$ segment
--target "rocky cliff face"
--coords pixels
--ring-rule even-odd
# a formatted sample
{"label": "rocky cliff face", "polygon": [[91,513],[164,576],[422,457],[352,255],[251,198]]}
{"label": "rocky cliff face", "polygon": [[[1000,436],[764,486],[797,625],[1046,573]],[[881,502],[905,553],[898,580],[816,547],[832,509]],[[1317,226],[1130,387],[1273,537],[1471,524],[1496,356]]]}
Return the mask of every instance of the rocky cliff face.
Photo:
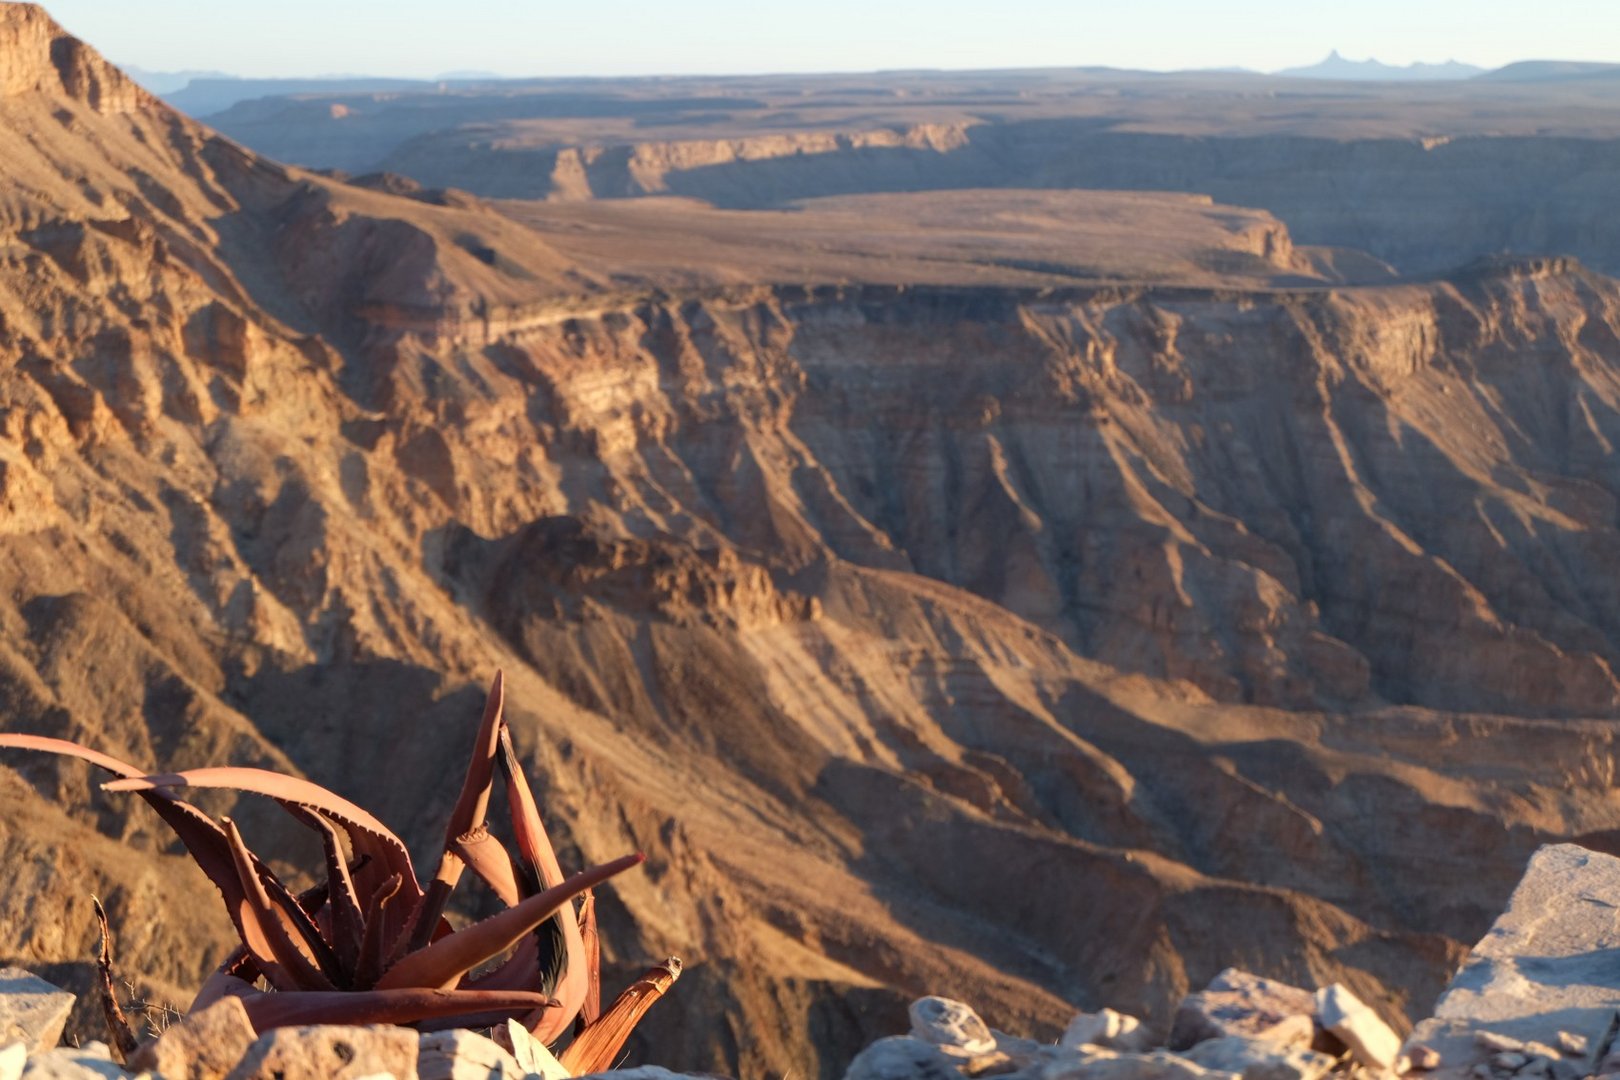
{"label": "rocky cliff face", "polygon": [[57,26],[44,9],[35,4],[9,3],[0,27],[0,97],[40,93],[64,95],[81,102],[100,115],[127,113],[152,106],[155,100],[119,70],[105,63],[92,49]]}
{"label": "rocky cliff face", "polygon": [[1611,139],[1487,136],[1444,138],[1314,138],[1303,135],[1206,136],[1102,130],[1090,120],[988,123],[950,128],[944,138],[929,127],[859,130],[807,140],[782,135],[599,145],[523,145],[522,141],[458,128],[419,136],[378,159],[379,166],[434,184],[453,184],[501,198],[617,198],[677,194],[736,208],[774,207],[796,200],[857,193],[1027,187],[1200,192],[1229,205],[1262,207],[1286,222],[1298,243],[1365,250],[1411,274],[1448,272],[1476,258],[1501,251],[1571,254],[1610,273],[1620,268],[1620,243],[1607,197],[1620,171],[1620,146]]}
{"label": "rocky cliff face", "polygon": [[[1213,700],[1311,708],[1379,701],[1523,715],[1611,715],[1616,708],[1614,599],[1594,594],[1617,570],[1609,446],[1617,432],[1611,379],[1620,306],[1612,282],[1567,263],[1501,263],[1437,286],[1255,296],[1175,289],[1048,292],[859,289],[719,295],[516,329],[496,349],[504,366],[543,388],[549,464],[560,476],[599,474],[579,495],[616,509],[617,527],[682,535],[694,545],[725,539],[793,571],[833,559],[952,583],[1057,636],[1077,653],[1180,684]],[[446,452],[462,500],[493,503],[471,464],[478,453]],[[488,400],[527,393],[518,378]]]}
{"label": "rocky cliff face", "polygon": [[[1344,980],[1393,1017],[1424,1008],[1501,901],[1536,838],[1615,830],[1613,725],[1614,710],[1615,473],[1619,298],[1613,282],[1566,263],[1497,265],[1436,285],[1344,290],[750,288],[680,296],[612,293],[523,227],[458,194],[357,188],[266,162],[144,99],[129,113],[101,108],[117,74],[15,5],[0,21],[27,49],[82,57],[84,80],[23,79],[0,103],[0,441],[0,724],[77,739],[155,767],[229,761],[303,770],[424,844],[439,832],[487,675],[504,666],[522,744],[567,861],[641,847],[650,869],[602,896],[610,991],[648,956],[683,955],[689,971],[647,1028],[662,1064],[832,1073],[923,990],[951,987],[1002,1027],[1049,1033],[1080,1005],[1116,1004],[1163,1026],[1180,995],[1232,962],[1304,983]],[[0,861],[18,871],[0,903],[0,956],[59,974],[90,955],[84,896],[109,900],[129,968],[179,997],[219,958],[227,931],[204,884],[166,856],[158,825],[73,767],[8,758],[0,772]],[[303,857],[265,807],[234,809],[254,845],[287,865]]]}

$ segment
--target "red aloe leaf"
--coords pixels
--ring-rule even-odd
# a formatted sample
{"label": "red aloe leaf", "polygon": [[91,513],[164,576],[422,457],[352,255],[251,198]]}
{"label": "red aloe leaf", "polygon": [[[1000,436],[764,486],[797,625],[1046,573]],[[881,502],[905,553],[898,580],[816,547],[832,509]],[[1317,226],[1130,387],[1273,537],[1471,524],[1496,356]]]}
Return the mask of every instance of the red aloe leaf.
{"label": "red aloe leaf", "polygon": [[378,887],[368,900],[364,918],[364,932],[352,984],[357,988],[365,989],[373,986],[382,972],[389,943],[386,934],[386,910],[400,890],[401,882],[399,875],[394,875]]}
{"label": "red aloe leaf", "polygon": [[449,935],[403,958],[389,969],[376,984],[379,989],[414,986],[450,988],[468,971],[508,950],[542,922],[551,917],[575,895],[643,862],[646,856],[636,853],[587,870],[513,907]]}
{"label": "red aloe leaf", "polygon": [[[197,1013],[225,997],[232,996],[246,997],[261,992],[254,987],[251,982],[231,973],[231,965],[229,961],[207,978],[186,1012],[189,1015]],[[243,949],[242,956],[246,959],[246,953]]]}
{"label": "red aloe leaf", "polygon": [[[315,962],[315,946],[308,941],[294,939],[292,919],[273,904],[260,876],[253,857],[246,847],[233,821],[226,817],[223,822],[237,872],[245,893],[243,922],[254,935],[245,939],[265,975],[281,990],[330,990],[336,987]],[[291,979],[291,985],[283,985],[282,974]]]}
{"label": "red aloe leaf", "polygon": [[595,1022],[601,1014],[600,987],[600,939],[596,921],[594,891],[587,890],[580,899],[579,929],[586,972],[586,993],[579,1012],[579,1019],[586,1027]]}
{"label": "red aloe leaf", "polygon": [[531,934],[525,936],[508,959],[493,969],[477,977],[466,980],[460,988],[474,990],[494,990],[531,989],[537,985],[539,978],[538,958],[539,946],[535,935]]}
{"label": "red aloe leaf", "polygon": [[459,1029],[480,1030],[501,1026],[507,1022],[535,1012],[543,1013],[549,1010],[554,1010],[557,1006],[556,1001],[548,1001],[546,1007],[538,1010],[526,1009],[507,1009],[502,1011],[467,1014],[421,1022],[414,1025],[418,1031],[428,1032]]}
{"label": "red aloe leaf", "polygon": [[487,1013],[508,1016],[547,1007],[552,1003],[545,995],[520,991],[482,992],[437,990],[416,987],[352,992],[338,991],[306,991],[256,994],[242,999],[252,1025],[260,1032],[279,1027],[319,1024],[359,1025],[382,1024],[407,1024],[438,1018]]}
{"label": "red aloe leaf", "polygon": [[520,857],[537,877],[540,887],[551,888],[563,880],[561,868],[538,811],[536,800],[518,761],[507,725],[500,726],[500,762],[505,779],[514,838]]}
{"label": "red aloe leaf", "polygon": [[399,874],[407,897],[414,902],[421,894],[407,850],[402,841],[371,814],[345,799],[303,778],[256,768],[226,766],[188,770],[183,772],[122,779],[103,785],[109,791],[141,791],[177,787],[222,788],[264,795],[283,803],[294,803],[323,814],[343,827],[357,851],[371,855],[379,861],[378,876]]}
{"label": "red aloe leaf", "polygon": [[482,826],[487,813],[498,749],[504,704],[504,673],[497,671],[487,698],[463,786],[447,823],[444,844],[438,870],[426,889],[423,902],[416,907],[409,946],[413,951],[427,944],[466,865],[455,848],[458,838]]}
{"label": "red aloe leaf", "polygon": [[476,829],[457,837],[452,846],[458,858],[492,889],[500,900],[509,907],[518,904],[522,897],[510,855],[484,825]]}
{"label": "red aloe leaf", "polygon": [[[520,862],[538,886],[553,887],[563,880],[561,868],[538,811],[538,806],[515,753],[508,725],[501,725],[501,767],[505,778],[512,825]],[[561,1007],[538,1018],[538,1025],[534,1030],[536,1037],[548,1043],[560,1037],[583,1009],[590,996],[590,964],[577,919],[570,913],[560,920],[562,956],[549,958],[546,969],[558,973],[553,985],[548,987],[558,1000]]]}
{"label": "red aloe leaf", "polygon": [[680,959],[672,957],[650,969],[615,1000],[613,1004],[597,1022],[587,1027],[561,1054],[559,1062],[575,1077],[609,1070],[628,1037],[648,1010],[679,978],[682,967]]}
{"label": "red aloe leaf", "polygon": [[283,963],[272,942],[267,924],[280,925],[273,912],[269,911],[268,901],[259,899],[264,895],[262,884],[257,881],[250,856],[227,820],[227,836],[232,842],[233,865],[243,891],[234,917],[241,927],[241,937],[258,969],[275,989],[285,991],[308,989]]}
{"label": "red aloe leaf", "polygon": [[[138,793],[175,833],[196,863],[222,895],[229,915],[240,936],[244,933],[239,913],[244,896],[224,831],[217,823],[190,804],[163,790],[143,790]],[[47,737],[18,734],[0,734],[0,747],[39,751],[84,760],[126,780],[146,776],[146,770],[72,742]]]}
{"label": "red aloe leaf", "polygon": [[299,808],[297,812],[307,818],[305,823],[321,834],[327,877],[327,901],[330,906],[330,919],[332,951],[340,969],[348,979],[352,977],[357,964],[364,927],[364,917],[352,876],[335,827],[320,813]]}

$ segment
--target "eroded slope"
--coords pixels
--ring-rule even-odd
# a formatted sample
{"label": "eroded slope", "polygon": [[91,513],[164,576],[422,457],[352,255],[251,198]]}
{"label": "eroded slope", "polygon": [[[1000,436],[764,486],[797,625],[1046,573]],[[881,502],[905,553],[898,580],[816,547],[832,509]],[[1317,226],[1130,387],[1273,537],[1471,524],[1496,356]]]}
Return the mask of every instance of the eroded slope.
{"label": "eroded slope", "polygon": [[[460,194],[360,189],[267,163],[158,106],[27,5],[8,5],[0,198],[0,715],[6,728],[70,736],[153,766],[229,761],[298,769],[358,800],[420,844],[440,831],[484,680],[504,666],[523,744],[568,861],[639,846],[652,861],[603,900],[612,987],[647,958],[682,953],[690,972],[648,1027],[657,1060],[673,1066],[833,1073],[918,991],[950,986],[1007,1028],[1053,1030],[1075,1005],[1113,1004],[1163,1021],[1179,993],[1232,962],[1304,982],[1345,979],[1393,1015],[1425,1009],[1540,837],[1616,829],[1611,724],[1527,718],[1615,711],[1608,615],[1587,584],[1612,575],[1614,284],[1566,265],[1496,268],[1466,282],[1391,290],[741,288],[674,297],[609,288],[521,226]],[[0,908],[0,953],[28,964],[83,962],[91,946],[84,896],[109,898],[128,967],[181,994],[225,951],[225,921],[150,816],[102,794],[75,768],[8,758],[0,846],[22,885]],[[266,807],[233,807],[255,845],[288,862],[304,855]]]}

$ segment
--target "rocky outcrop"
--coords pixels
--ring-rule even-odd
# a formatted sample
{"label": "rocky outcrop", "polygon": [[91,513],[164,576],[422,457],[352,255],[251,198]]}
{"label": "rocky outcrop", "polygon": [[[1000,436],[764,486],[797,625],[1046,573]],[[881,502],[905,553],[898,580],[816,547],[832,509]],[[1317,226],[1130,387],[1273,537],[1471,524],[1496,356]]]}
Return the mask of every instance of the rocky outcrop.
{"label": "rocky outcrop", "polygon": [[[1545,716],[1613,715],[1614,423],[1615,285],[1567,263],[1492,265],[1455,281],[1381,289],[752,287],[682,294],[625,291],[578,272],[541,237],[470,198],[344,184],[269,163],[160,108],[109,117],[48,86],[0,97],[0,621],[0,724],[85,741],[156,769],[208,760],[302,772],[367,805],[416,844],[443,831],[443,763],[459,759],[489,671],[506,669],[515,735],[567,858],[645,849],[651,870],[603,906],[604,935],[630,951],[695,959],[630,1054],[687,1068],[833,1074],[933,987],[977,1002],[992,1025],[1055,1040],[1080,1004],[1134,1014],[1156,1032],[1233,957],[1285,983],[1341,982],[1392,1022],[1417,1015],[1491,917],[1538,838],[1614,831],[1614,726]],[[102,896],[143,998],[183,1003],[230,946],[216,895],[163,849],[155,823],[82,767],[6,759],[0,772],[0,954],[86,986],[90,894]],[[298,855],[274,807],[219,799],[270,861]],[[604,983],[635,977],[608,955]]]}
{"label": "rocky outcrop", "polygon": [[1437,1054],[1436,1080],[1470,1076],[1546,1075],[1553,1064],[1552,1076],[1582,1076],[1613,1071],[1602,1062],[1615,1036],[1615,1016],[1620,1004],[1620,973],[1614,972],[1608,958],[1616,944],[1611,905],[1620,904],[1620,859],[1571,844],[1544,847],[1535,854],[1502,915],[1474,948],[1467,962],[1435,1006],[1433,1017],[1420,1023],[1412,1033],[1407,1052],[1420,1045]]}
{"label": "rocky outcrop", "polygon": [[56,1046],[60,1039],[73,1005],[73,996],[19,968],[0,968],[0,1045],[21,1044],[29,1054],[43,1053]]}
{"label": "rocky outcrop", "polygon": [[83,42],[63,32],[40,6],[28,3],[6,3],[0,6],[0,56],[5,57],[0,69],[0,96],[31,94],[62,96],[85,105],[104,116],[155,106],[155,99]]}

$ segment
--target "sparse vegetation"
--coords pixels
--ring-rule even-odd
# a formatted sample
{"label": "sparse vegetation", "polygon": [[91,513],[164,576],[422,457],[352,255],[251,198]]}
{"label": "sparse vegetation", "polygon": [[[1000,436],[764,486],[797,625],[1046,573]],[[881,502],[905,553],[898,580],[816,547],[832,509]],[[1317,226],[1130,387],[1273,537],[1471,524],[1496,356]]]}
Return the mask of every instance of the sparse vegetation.
{"label": "sparse vegetation", "polygon": [[[577,1037],[563,1059],[577,1073],[608,1068],[640,1017],[679,973],[679,961],[653,968],[604,1013],[600,1007],[599,948],[591,888],[643,861],[642,854],[628,855],[564,878],[504,720],[504,679],[497,675],[488,697],[461,792],[451,814],[437,871],[423,886],[403,842],[364,809],[302,778],[260,769],[220,766],[156,775],[73,742],[32,735],[0,734],[0,748],[35,750],[82,759],[115,775],[103,789],[137,793],[165,820],[221,894],[242,943],[198,993],[193,1012],[227,995],[240,996],[256,1029],[319,1023],[431,1023],[433,1027],[487,1026],[515,1016],[543,1042],[556,1042],[572,1027]],[[173,793],[185,788],[226,788],[271,797],[320,838],[325,854],[323,880],[298,896],[246,846],[230,817],[217,821]],[[506,906],[504,911],[457,930],[444,917],[445,908],[464,871],[470,868]],[[486,820],[497,768],[504,779],[515,852],[490,833]],[[103,981],[110,987],[110,938],[103,932]]]}

